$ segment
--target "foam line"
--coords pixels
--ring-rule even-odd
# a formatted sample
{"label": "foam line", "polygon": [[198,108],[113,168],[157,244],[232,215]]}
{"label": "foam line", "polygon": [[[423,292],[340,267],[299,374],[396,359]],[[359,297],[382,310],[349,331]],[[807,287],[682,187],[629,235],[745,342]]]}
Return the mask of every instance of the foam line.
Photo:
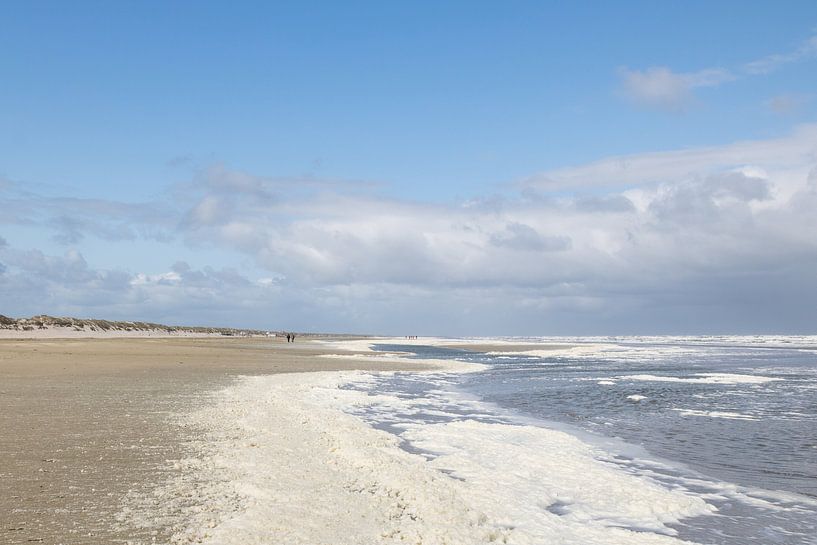
{"label": "foam line", "polygon": [[[292,544],[463,543],[505,543],[522,545],[548,543],[675,545],[682,543],[667,525],[684,517],[710,513],[713,509],[700,498],[660,486],[645,478],[630,475],[594,457],[594,448],[566,433],[534,427],[466,421],[408,428],[404,433],[416,444],[437,454],[433,460],[401,450],[397,436],[370,427],[342,410],[371,403],[388,404],[397,399],[381,395],[372,401],[365,392],[338,388],[355,379],[369,380],[360,373],[317,373],[244,377],[222,392],[213,406],[188,417],[188,424],[208,431],[197,458],[184,462],[183,473],[146,500],[150,508],[141,511],[137,501],[130,507],[130,520],[148,524],[150,518],[168,521],[177,515],[174,543],[241,544],[275,542]],[[156,514],[157,498],[187,498],[187,507],[173,506],[172,512]]]}

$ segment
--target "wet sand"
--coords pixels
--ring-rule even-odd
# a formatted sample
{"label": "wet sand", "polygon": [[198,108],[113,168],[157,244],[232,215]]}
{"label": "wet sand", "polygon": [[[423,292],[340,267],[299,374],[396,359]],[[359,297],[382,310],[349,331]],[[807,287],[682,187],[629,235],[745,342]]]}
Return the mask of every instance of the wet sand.
{"label": "wet sand", "polygon": [[[212,393],[228,385],[238,375],[354,369],[395,370],[395,364],[317,357],[333,351],[302,339],[293,344],[270,338],[112,338],[104,339],[52,339],[0,340],[0,544],[45,543],[49,544],[166,543],[173,529],[128,528],[117,519],[127,492],[147,493],[179,471],[172,461],[184,458],[197,437],[197,430],[179,426],[174,415],[191,411],[210,401]],[[400,369],[412,369],[400,362]]]}

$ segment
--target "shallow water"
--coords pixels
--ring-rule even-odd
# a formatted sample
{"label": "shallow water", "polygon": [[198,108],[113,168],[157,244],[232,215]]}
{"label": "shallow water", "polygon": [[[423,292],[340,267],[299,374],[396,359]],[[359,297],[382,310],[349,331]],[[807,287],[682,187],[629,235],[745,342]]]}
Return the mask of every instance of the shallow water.
{"label": "shallow water", "polygon": [[[602,357],[516,357],[495,363],[492,369],[469,378],[464,385],[489,401],[546,419],[566,422],[642,445],[654,454],[683,462],[707,474],[735,483],[817,496],[817,351],[744,347],[691,347],[634,345]],[[762,378],[769,382],[751,383],[752,378]]]}
{"label": "shallow water", "polygon": [[[474,374],[402,375],[379,379],[359,387],[405,399],[406,404],[368,407],[360,413],[372,423],[402,436],[407,427],[463,420],[563,429],[603,448],[598,457],[626,472],[704,499],[719,510],[717,515],[697,516],[667,526],[681,538],[701,543],[731,545],[755,543],[817,544],[817,350],[802,339],[775,338],[773,343],[742,338],[617,339],[598,348],[572,352],[524,354],[480,354],[428,346],[377,346],[382,350],[412,351],[418,358],[456,359],[487,364],[486,370]],[[406,441],[406,449],[423,451]],[[550,504],[550,512],[558,512],[562,507]]]}

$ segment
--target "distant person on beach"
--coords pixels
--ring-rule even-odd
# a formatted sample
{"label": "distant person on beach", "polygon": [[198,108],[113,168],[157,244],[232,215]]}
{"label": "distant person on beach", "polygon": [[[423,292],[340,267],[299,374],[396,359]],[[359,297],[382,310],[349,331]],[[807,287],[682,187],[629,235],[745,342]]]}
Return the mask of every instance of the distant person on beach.
{"label": "distant person on beach", "polygon": [[288,332],[286,335],[286,338],[288,343],[291,342],[291,336]]}

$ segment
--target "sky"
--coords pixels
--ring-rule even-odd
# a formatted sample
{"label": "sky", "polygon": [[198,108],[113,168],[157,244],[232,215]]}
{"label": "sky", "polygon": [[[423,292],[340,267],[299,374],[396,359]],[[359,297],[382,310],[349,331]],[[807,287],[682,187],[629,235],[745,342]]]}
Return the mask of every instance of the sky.
{"label": "sky", "polygon": [[817,3],[810,1],[572,2],[388,2],[4,1],[0,47],[0,314],[19,317],[40,314],[309,331],[410,335],[817,334]]}

